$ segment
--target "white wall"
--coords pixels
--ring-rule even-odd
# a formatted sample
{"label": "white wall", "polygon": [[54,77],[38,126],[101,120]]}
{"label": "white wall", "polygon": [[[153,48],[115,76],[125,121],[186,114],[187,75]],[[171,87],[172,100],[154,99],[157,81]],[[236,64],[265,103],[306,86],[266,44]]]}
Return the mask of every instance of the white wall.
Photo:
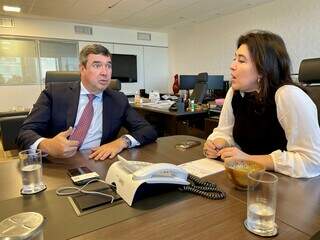
{"label": "white wall", "polygon": [[195,74],[204,71],[216,74],[225,74],[225,79],[229,79],[229,66],[234,54],[237,38],[242,34],[253,29],[260,29],[272,31],[282,36],[287,45],[288,51],[293,64],[293,73],[298,73],[299,65],[302,59],[316,57],[320,57],[320,0],[276,0],[269,3],[233,14],[220,17],[216,19],[198,24],[193,24],[175,29],[169,33],[169,55],[170,77],[176,73],[181,74]]}
{"label": "white wall", "polygon": [[168,68],[169,70],[168,61],[168,48],[151,47],[147,46],[144,49],[144,63],[145,83],[144,87],[146,90],[146,92],[150,92],[152,90],[156,90],[163,93],[172,92],[172,89],[168,85],[170,82]]}
{"label": "white wall", "polygon": [[23,86],[0,86],[0,111],[7,111],[14,110],[14,109],[18,110],[22,108],[30,109],[36,101],[41,91],[41,86],[39,85],[25,85]]}
{"label": "white wall", "polygon": [[[89,36],[74,33],[74,23],[70,23],[54,21],[47,21],[31,19],[15,18],[15,28],[6,28],[0,27],[0,35],[9,36],[42,38],[75,40],[79,41],[79,49],[88,44],[95,42],[103,44],[113,53],[132,54],[137,55],[137,65],[138,83],[126,83],[122,84],[122,91],[127,94],[134,94],[136,91],[145,86],[145,81],[148,81],[148,88],[154,89],[159,87],[159,80],[153,81],[149,72],[156,72],[159,71],[157,64],[157,56],[154,52],[147,51],[147,55],[144,54],[144,47],[150,47],[162,49],[167,49],[168,43],[168,33],[150,32],[152,41],[145,41],[137,40],[137,32],[144,32],[138,30],[114,28],[98,26],[91,26],[93,29],[93,35]],[[41,92],[41,85],[33,85],[31,86],[0,86],[0,111],[6,111],[16,106],[20,106],[30,108]],[[162,89],[168,87],[168,78],[163,76],[168,76],[168,56],[164,56],[160,60],[166,62],[159,66],[162,67],[161,72],[165,73],[161,75]],[[151,69],[144,69],[144,59],[145,55],[151,61],[155,60],[156,64],[148,63],[147,67]],[[154,67],[154,71],[152,69]]]}

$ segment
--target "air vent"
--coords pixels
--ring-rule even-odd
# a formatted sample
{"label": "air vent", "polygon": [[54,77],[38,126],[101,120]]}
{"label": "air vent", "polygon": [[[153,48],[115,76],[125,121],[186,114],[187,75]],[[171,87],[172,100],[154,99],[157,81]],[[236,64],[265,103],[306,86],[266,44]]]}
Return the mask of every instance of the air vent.
{"label": "air vent", "polygon": [[0,27],[4,27],[9,28],[15,27],[14,19],[12,18],[1,17],[0,20]]}
{"label": "air vent", "polygon": [[137,38],[138,40],[151,41],[151,33],[147,33],[139,32],[137,34]]}
{"label": "air vent", "polygon": [[93,33],[93,31],[92,27],[77,25],[75,25],[74,28],[75,33],[77,34],[92,35]]}

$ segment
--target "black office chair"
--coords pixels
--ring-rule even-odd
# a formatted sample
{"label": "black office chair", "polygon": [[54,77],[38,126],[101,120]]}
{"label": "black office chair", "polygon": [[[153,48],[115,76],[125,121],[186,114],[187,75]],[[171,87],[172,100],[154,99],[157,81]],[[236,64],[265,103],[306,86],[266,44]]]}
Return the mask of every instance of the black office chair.
{"label": "black office chair", "polygon": [[21,116],[16,116],[4,117],[0,118],[1,138],[3,149],[4,151],[15,150],[13,149],[18,149],[18,146],[16,144],[16,139],[18,135],[20,128],[27,116],[25,115],[19,115]]}
{"label": "black office chair", "polygon": [[299,73],[298,78],[300,83],[302,83],[305,88],[306,88],[311,99],[313,100],[317,107],[318,113],[318,120],[320,125],[320,58],[314,58],[312,59],[305,59],[301,61],[299,69]]}
{"label": "black office chair", "polygon": [[203,73],[199,73],[196,79],[196,83],[192,93],[190,97],[190,100],[194,100],[196,104],[197,103],[200,104],[204,101],[203,100],[207,93],[208,87],[207,83],[208,79],[208,73],[204,72]]}
{"label": "black office chair", "polygon": [[70,82],[80,81],[80,74],[79,72],[65,71],[47,71],[46,74],[45,81],[45,85],[46,87],[49,83],[53,83]]}
{"label": "black office chair", "polygon": [[[80,73],[75,71],[47,71],[46,73],[45,82],[45,86],[46,86],[50,83],[55,83],[60,82],[58,83],[65,82],[69,82],[80,81]],[[111,81],[109,87],[114,90],[119,91],[121,90],[121,82],[117,79],[111,79]]]}
{"label": "black office chair", "polygon": [[121,84],[120,80],[116,79],[111,79],[111,81],[109,87],[114,90],[116,91],[120,91],[121,89]]}

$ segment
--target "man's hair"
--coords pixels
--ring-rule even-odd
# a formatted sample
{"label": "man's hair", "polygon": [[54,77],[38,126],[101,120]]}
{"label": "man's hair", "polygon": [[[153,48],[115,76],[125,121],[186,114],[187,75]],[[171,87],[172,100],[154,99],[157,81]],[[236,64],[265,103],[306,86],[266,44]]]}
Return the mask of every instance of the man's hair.
{"label": "man's hair", "polygon": [[243,35],[239,37],[237,44],[238,49],[242,44],[247,45],[252,59],[256,67],[258,73],[262,76],[259,82],[259,98],[264,101],[276,92],[277,89],[283,85],[288,84],[293,84],[290,72],[291,63],[285,44],[283,40],[280,36],[270,32],[258,30],[259,31],[252,31]]}
{"label": "man's hair", "polygon": [[110,56],[111,58],[111,54],[107,48],[101,45],[97,44],[91,44],[93,45],[88,45],[83,48],[80,53],[79,59],[80,65],[86,66],[88,60],[88,56],[89,54],[93,54],[107,56],[107,57]]}

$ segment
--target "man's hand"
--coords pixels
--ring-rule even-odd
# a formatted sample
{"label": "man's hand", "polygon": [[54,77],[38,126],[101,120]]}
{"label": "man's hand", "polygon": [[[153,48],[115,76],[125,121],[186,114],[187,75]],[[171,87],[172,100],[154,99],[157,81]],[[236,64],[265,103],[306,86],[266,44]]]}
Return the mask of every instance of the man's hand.
{"label": "man's hand", "polygon": [[226,147],[228,148],[224,148],[218,152],[218,153],[224,161],[231,160],[249,160],[250,156],[242,151],[236,147]]}
{"label": "man's hand", "polygon": [[72,132],[72,128],[70,127],[69,129],[63,132],[61,132],[54,137],[50,139],[45,139],[41,141],[38,147],[42,151],[47,153],[51,156],[59,158],[67,158],[73,156],[76,152],[78,148],[79,142],[74,140],[69,140],[67,139],[70,135]]}
{"label": "man's hand", "polygon": [[227,143],[224,139],[220,138],[217,138],[213,140],[207,140],[204,145],[203,151],[204,155],[208,158],[216,158],[221,155],[218,154],[218,152],[227,145]]}
{"label": "man's hand", "polygon": [[118,138],[118,139],[114,141],[100,146],[92,149],[93,152],[89,155],[89,158],[91,158],[95,160],[104,160],[107,158],[113,158],[120,152],[125,148],[127,147],[127,143],[121,138]]}

